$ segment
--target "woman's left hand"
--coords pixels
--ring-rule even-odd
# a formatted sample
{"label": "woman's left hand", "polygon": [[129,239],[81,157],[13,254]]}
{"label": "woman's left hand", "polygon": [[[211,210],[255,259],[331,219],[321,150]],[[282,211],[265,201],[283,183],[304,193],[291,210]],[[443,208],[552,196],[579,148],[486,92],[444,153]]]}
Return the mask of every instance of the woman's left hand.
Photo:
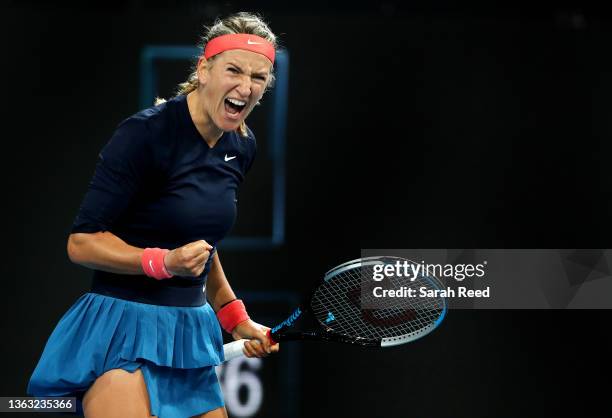
{"label": "woman's left hand", "polygon": [[249,319],[238,324],[232,332],[232,336],[236,340],[244,338],[250,340],[245,343],[244,352],[247,357],[266,357],[269,353],[279,352],[279,344],[271,344],[267,335],[268,328]]}

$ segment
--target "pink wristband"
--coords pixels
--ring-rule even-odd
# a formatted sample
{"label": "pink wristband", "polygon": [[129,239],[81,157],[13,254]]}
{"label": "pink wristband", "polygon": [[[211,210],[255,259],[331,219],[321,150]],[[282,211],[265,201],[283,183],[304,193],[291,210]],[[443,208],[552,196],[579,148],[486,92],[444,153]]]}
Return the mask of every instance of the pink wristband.
{"label": "pink wristband", "polygon": [[169,251],[168,249],[152,248],[145,248],[141,257],[141,263],[143,270],[147,276],[160,280],[174,277],[167,270],[164,263],[164,257]]}
{"label": "pink wristband", "polygon": [[217,317],[222,327],[226,332],[231,333],[238,324],[251,318],[247,314],[243,301],[237,299],[221,308],[217,313]]}

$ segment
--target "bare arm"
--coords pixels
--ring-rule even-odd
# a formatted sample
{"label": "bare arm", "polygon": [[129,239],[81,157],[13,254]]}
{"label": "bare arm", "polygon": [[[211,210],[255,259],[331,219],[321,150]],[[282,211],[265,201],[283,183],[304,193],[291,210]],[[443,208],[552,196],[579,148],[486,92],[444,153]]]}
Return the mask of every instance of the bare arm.
{"label": "bare arm", "polygon": [[[272,346],[268,338],[265,334],[269,328],[256,323],[251,320],[240,322],[232,332],[232,335],[235,340],[243,338],[252,340],[245,342],[244,351],[247,357],[264,357],[273,352],[277,352],[280,349],[278,344]],[[222,305],[236,298],[234,293],[223,271],[217,251],[214,255],[208,277],[206,286],[208,299],[215,311],[218,311]]]}
{"label": "bare arm", "polygon": [[218,311],[223,304],[236,298],[236,297],[225,275],[218,255],[218,251],[216,251],[213,257],[210,270],[208,274],[206,289],[208,299],[215,311]]}
{"label": "bare arm", "polygon": [[143,249],[129,245],[111,232],[105,231],[106,232],[86,233],[74,233],[69,236],[67,246],[67,250],[70,260],[75,263],[93,269],[122,274],[143,274],[142,266],[140,261]]}
{"label": "bare arm", "polygon": [[[74,233],[69,236],[67,247],[68,254],[71,261],[89,268],[115,273],[133,275],[144,274],[141,263],[141,259],[144,249],[129,245],[110,231],[91,233]],[[204,269],[212,248],[205,240],[199,240],[172,250],[165,255],[164,262],[166,267],[173,275],[196,277],[200,275]],[[229,288],[227,281],[219,264],[222,279]]]}

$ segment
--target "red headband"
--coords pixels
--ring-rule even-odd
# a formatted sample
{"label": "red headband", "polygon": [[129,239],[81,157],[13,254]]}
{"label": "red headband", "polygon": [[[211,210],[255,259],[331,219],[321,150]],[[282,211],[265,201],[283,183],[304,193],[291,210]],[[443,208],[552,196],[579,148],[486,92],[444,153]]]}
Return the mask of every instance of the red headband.
{"label": "red headband", "polygon": [[255,35],[245,34],[229,34],[216,37],[209,41],[205,47],[204,56],[207,59],[224,51],[234,49],[238,49],[247,50],[261,54],[265,56],[274,64],[275,54],[274,46],[270,42],[263,38]]}

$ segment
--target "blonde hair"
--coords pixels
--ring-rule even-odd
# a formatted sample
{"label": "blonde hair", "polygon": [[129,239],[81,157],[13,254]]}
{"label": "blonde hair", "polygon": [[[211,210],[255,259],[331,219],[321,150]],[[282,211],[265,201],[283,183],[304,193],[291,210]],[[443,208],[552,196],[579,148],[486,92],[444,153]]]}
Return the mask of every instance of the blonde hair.
{"label": "blonde hair", "polygon": [[[205,27],[205,33],[200,40],[199,46],[203,52],[209,41],[221,35],[234,34],[248,34],[260,36],[273,44],[274,48],[277,49],[278,45],[276,37],[260,16],[246,12],[240,12],[221,19],[216,19],[213,25],[209,27]],[[191,73],[185,82],[179,84],[177,89],[176,96],[182,95],[186,95],[200,87],[197,75],[197,60]],[[248,137],[248,131],[244,120],[238,128],[238,133],[244,137]],[[270,80],[265,88],[271,87],[274,81],[274,74],[270,73]],[[156,98],[155,105],[162,103],[166,100],[160,98]],[[213,56],[207,60],[211,64],[215,57]]]}

